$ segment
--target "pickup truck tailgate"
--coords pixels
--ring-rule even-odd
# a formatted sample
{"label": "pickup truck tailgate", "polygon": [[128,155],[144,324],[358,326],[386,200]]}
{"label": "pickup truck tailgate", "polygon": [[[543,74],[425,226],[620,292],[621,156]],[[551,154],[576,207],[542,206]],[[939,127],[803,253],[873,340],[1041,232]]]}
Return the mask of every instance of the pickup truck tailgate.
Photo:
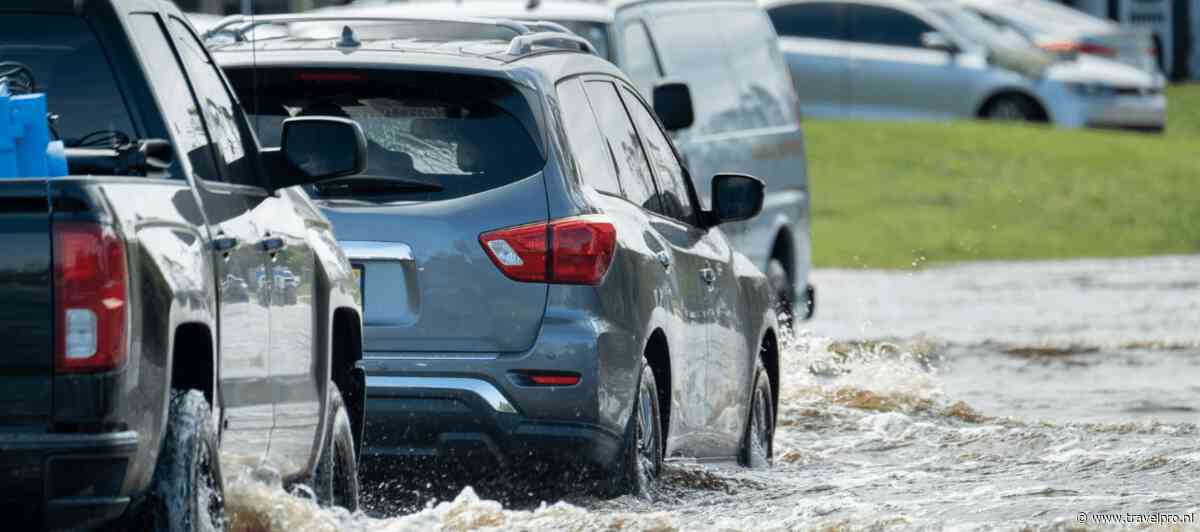
{"label": "pickup truck tailgate", "polygon": [[0,349],[0,430],[17,426],[45,423],[50,414],[53,370],[53,317],[51,221],[46,180],[0,180],[0,341],[3,345]]}

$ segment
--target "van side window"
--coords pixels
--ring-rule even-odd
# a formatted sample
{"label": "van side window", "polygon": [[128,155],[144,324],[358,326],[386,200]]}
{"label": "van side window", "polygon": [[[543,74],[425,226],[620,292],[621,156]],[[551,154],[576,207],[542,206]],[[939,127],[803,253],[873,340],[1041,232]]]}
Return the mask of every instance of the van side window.
{"label": "van side window", "polygon": [[579,173],[585,183],[600,191],[621,195],[622,191],[613,165],[614,159],[606,147],[605,138],[601,133],[594,114],[582,85],[578,79],[571,79],[558,84],[559,110],[564,122],[567,138]]}
{"label": "van side window", "polygon": [[658,58],[646,26],[640,21],[634,21],[625,28],[622,45],[623,64],[622,68],[643,94],[650,95],[654,84],[662,75]]}
{"label": "van side window", "polygon": [[231,183],[246,185],[258,185],[250,158],[246,157],[244,140],[237,123],[237,109],[216,67],[204,50],[204,46],[184,23],[171,17],[172,30],[180,56],[189,66],[188,71],[197,90],[203,114],[225,170],[226,180]]}
{"label": "van side window", "polygon": [[790,37],[835,40],[841,40],[845,39],[843,9],[841,5],[830,3],[802,3],[774,7],[767,11],[778,35],[782,37]]}
{"label": "van side window", "polygon": [[157,16],[150,14],[135,14],[130,16],[133,36],[146,65],[153,65],[147,72],[164,113],[167,127],[173,131],[177,152],[187,157],[196,176],[208,180],[220,180],[220,175],[217,169],[216,155],[207,133],[193,93]]}
{"label": "van side window", "polygon": [[619,179],[623,187],[626,199],[648,210],[659,213],[663,212],[647,159],[639,141],[636,131],[627,114],[614,85],[605,81],[590,81],[585,84],[586,92],[598,119],[600,126],[616,164]]}
{"label": "van side window", "polygon": [[737,118],[740,112],[738,78],[729,61],[726,43],[719,30],[724,23],[711,10],[694,10],[663,13],[651,21],[665,76],[686,82],[690,88],[694,105],[695,123],[689,131],[704,135],[716,134],[743,129]]}
{"label": "van side window", "polygon": [[918,18],[908,13],[886,7],[869,5],[849,4],[847,8],[850,15],[850,40],[855,42],[891,46],[919,48],[923,47],[921,35],[934,29]]}
{"label": "van side window", "polygon": [[736,123],[740,130],[794,125],[795,113],[791,106],[794,88],[776,38],[772,33],[770,22],[760,9],[753,7],[724,7],[719,14],[722,22],[717,32],[725,39],[725,56],[732,67],[735,82],[738,88],[737,98],[740,110],[729,114],[723,121]]}
{"label": "van side window", "polygon": [[636,126],[646,151],[653,166],[656,182],[660,191],[660,200],[665,210],[663,214],[696,226],[695,210],[691,201],[691,195],[686,182],[688,177],[680,163],[668,139],[651,113],[630,90],[622,88],[623,94],[629,112]]}

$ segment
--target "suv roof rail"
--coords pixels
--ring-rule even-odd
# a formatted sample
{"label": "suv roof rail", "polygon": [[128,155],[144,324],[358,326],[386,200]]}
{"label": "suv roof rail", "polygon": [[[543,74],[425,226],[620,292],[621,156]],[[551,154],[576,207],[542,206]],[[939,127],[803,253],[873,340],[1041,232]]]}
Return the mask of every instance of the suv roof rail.
{"label": "suv roof rail", "polygon": [[548,21],[519,21],[507,19],[469,18],[450,17],[431,19],[415,17],[393,17],[379,16],[290,14],[259,16],[233,15],[224,18],[201,35],[206,40],[223,35],[231,36],[237,42],[245,42],[246,33],[260,25],[278,23],[307,22],[401,22],[424,21],[467,22],[482,24],[489,24],[509,29],[517,34],[510,42],[506,53],[517,56],[530,54],[535,44],[548,45],[567,43],[575,46],[579,51],[597,55],[597,51],[590,41],[575,34],[562,24]]}

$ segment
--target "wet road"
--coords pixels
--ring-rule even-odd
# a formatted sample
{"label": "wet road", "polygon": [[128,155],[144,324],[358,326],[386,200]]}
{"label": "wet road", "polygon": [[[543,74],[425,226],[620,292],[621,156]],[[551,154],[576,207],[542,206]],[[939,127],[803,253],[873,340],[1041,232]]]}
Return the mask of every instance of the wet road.
{"label": "wet road", "polygon": [[229,502],[239,529],[308,530],[460,530],[482,528],[540,530],[871,530],[888,528],[1037,530],[1106,529],[1095,523],[1094,513],[1192,515],[1188,530],[1200,529],[1200,357],[1200,256],[1028,263],[985,263],[902,272],[827,270],[814,273],[822,295],[819,317],[798,334],[786,352],[774,469],[751,471],[728,465],[670,464],[660,489],[648,499],[632,497],[603,501],[577,495],[535,491],[506,506],[466,491],[403,513],[376,498],[372,516],[329,512],[263,484],[238,480],[230,485]]}

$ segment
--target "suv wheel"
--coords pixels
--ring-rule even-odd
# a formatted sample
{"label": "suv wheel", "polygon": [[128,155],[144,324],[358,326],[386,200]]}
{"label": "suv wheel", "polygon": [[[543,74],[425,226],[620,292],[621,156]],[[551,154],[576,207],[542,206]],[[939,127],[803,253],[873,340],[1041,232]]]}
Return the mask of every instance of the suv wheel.
{"label": "suv wheel", "polygon": [[740,460],[742,465],[753,468],[761,468],[770,467],[773,459],[774,413],[771,385],[768,375],[760,359],[756,368],[752,398],[750,408],[750,414],[743,442]]}
{"label": "suv wheel", "polygon": [[620,463],[610,483],[609,494],[613,496],[625,494],[646,495],[660,475],[663,459],[663,445],[657,383],[653,372],[647,361],[643,357],[637,395],[625,434]]}
{"label": "suv wheel", "polygon": [[326,424],[328,429],[314,479],[314,490],[321,505],[329,506],[340,506],[354,513],[359,507],[359,484],[357,472],[357,462],[352,427],[346,406],[338,387],[330,382],[328,417]]}
{"label": "suv wheel", "polygon": [[200,391],[172,391],[168,421],[161,452],[159,456],[150,491],[148,528],[159,531],[182,532],[224,531],[227,525],[224,503],[224,488],[218,453],[218,439],[209,404]]}

